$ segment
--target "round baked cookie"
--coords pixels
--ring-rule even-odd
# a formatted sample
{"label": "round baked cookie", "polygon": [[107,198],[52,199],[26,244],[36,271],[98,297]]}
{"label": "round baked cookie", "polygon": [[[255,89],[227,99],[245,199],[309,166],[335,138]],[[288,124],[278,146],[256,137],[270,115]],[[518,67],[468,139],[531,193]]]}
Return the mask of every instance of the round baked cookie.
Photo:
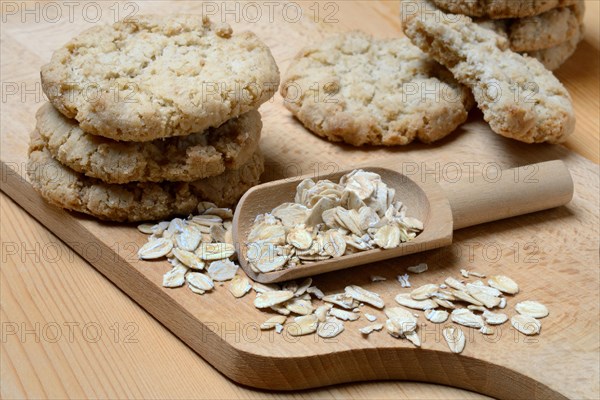
{"label": "round baked cookie", "polygon": [[110,183],[177,181],[191,181],[221,174],[227,169],[235,169],[246,163],[258,148],[262,126],[261,118],[259,112],[254,110],[228,121],[217,128],[210,128],[206,131],[181,137],[175,137],[147,142],[121,142],[83,132],[75,120],[66,118],[49,103],[45,103],[37,112],[37,129],[48,150],[54,158],[64,165],[87,176],[100,179],[105,182]]}
{"label": "round baked cookie", "polygon": [[64,166],[52,158],[38,132],[34,131],[31,137],[27,169],[29,179],[35,190],[50,203],[59,207],[92,215],[102,220],[129,222],[164,219],[179,215],[187,215],[193,212],[200,201],[210,201],[220,206],[231,206],[236,203],[246,190],[259,183],[259,179],[264,169],[263,156],[257,151],[246,164],[236,170],[228,170],[221,175],[187,183],[183,182],[108,184],[96,179],[87,177]]}
{"label": "round baked cookie", "polygon": [[228,24],[214,24],[208,18],[195,15],[181,15],[169,16],[142,15],[113,24],[94,27],[83,32],[54,53],[50,62],[42,67],[41,76],[43,89],[52,104],[67,117],[76,119],[85,132],[123,141],[146,141],[175,136],[182,136],[219,126],[230,119],[257,108],[273,96],[279,86],[279,71],[269,49],[255,34],[248,32],[233,34]]}
{"label": "round baked cookie", "polygon": [[282,83],[281,92],[286,107],[311,131],[334,142],[342,141],[356,146],[367,145],[405,145],[416,139],[428,143],[445,137],[465,121],[472,102],[470,91],[455,81],[449,71],[434,61],[405,38],[378,40],[362,32],[354,31],[329,37],[322,42],[305,48],[293,59]]}
{"label": "round baked cookie", "polygon": [[512,50],[518,52],[541,50],[557,46],[569,41],[578,35],[583,23],[583,18],[585,10],[585,5],[583,0],[579,0],[576,4],[568,7],[556,8],[535,16],[523,18],[491,20],[480,20],[475,21],[482,26],[493,30],[508,39]]}
{"label": "round baked cookie", "polygon": [[[412,41],[436,60],[448,67],[458,81],[468,86],[472,91],[485,120],[493,131],[503,136],[528,143],[562,143],[575,131],[576,119],[571,98],[568,91],[561,82],[536,59],[513,52],[504,38],[476,24],[467,15],[451,16],[439,10],[431,12],[422,12],[403,17],[403,31]],[[431,7],[427,0],[417,0],[417,7]]]}
{"label": "round baked cookie", "polygon": [[559,68],[565,61],[571,57],[576,50],[578,45],[584,36],[584,27],[581,26],[579,33],[568,41],[553,47],[536,51],[522,53],[537,59],[549,70],[553,71]]}
{"label": "round baked cookie", "polygon": [[579,0],[481,0],[432,0],[435,5],[444,11],[456,14],[462,14],[474,17],[486,17],[494,19],[511,18],[522,18],[537,15],[552,9],[559,7],[564,7],[574,4]]}

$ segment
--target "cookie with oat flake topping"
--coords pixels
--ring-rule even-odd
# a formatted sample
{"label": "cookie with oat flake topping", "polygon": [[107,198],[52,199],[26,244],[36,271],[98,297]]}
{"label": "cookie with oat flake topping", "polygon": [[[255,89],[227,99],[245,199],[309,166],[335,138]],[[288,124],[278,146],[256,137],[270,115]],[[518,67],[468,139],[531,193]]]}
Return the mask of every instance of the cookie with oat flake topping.
{"label": "cookie with oat flake topping", "polygon": [[466,16],[445,14],[426,0],[414,1],[402,0],[418,7],[410,12],[402,15],[404,33],[418,46],[442,64],[448,67],[456,79],[470,88],[480,109],[493,131],[503,136],[529,143],[538,143],[542,142],[561,143],[575,130],[575,115],[569,93],[559,80],[536,59],[510,51],[507,39],[478,25]]}
{"label": "cookie with oat flake topping", "polygon": [[109,25],[96,26],[81,33],[54,53],[50,62],[42,67],[41,74],[43,88],[51,103],[68,118],[76,119],[85,132],[122,141],[146,141],[175,136],[182,136],[219,126],[230,119],[257,108],[273,96],[279,85],[279,71],[268,47],[252,32],[233,33],[229,25],[212,23],[208,18],[195,15],[177,15],[171,16],[141,15]]}
{"label": "cookie with oat flake topping", "polygon": [[448,71],[404,38],[379,40],[357,30],[332,36],[321,42],[305,48],[294,58],[282,82],[281,93],[284,98],[286,107],[312,132],[331,141],[338,142],[343,141],[355,146],[368,145],[405,145],[417,139],[423,142],[430,143],[447,136],[466,120],[472,101],[470,91],[454,79]]}

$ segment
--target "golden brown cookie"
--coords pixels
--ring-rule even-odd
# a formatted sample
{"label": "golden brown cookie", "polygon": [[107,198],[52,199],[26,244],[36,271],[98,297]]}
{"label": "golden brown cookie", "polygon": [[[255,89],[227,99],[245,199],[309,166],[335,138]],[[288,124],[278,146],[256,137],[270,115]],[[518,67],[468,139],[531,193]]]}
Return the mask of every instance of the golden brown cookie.
{"label": "golden brown cookie", "polygon": [[482,26],[492,29],[497,33],[505,37],[509,40],[511,50],[518,52],[527,52],[540,50],[558,46],[578,36],[583,23],[583,18],[585,11],[585,4],[583,0],[578,0],[578,2],[572,6],[553,9],[538,15],[524,18],[493,20],[477,20],[476,22]]}
{"label": "golden brown cookie", "polygon": [[218,176],[187,182],[108,184],[96,179],[87,177],[64,166],[53,158],[36,130],[31,137],[27,169],[29,179],[34,188],[50,203],[59,207],[92,215],[100,219],[121,222],[126,221],[130,222],[163,219],[192,213],[200,201],[209,201],[221,206],[232,206],[251,187],[259,183],[259,179],[264,169],[264,160],[258,150],[247,163],[237,170],[229,170]]}
{"label": "golden brown cookie", "polygon": [[36,127],[48,150],[54,158],[64,165],[87,176],[100,179],[108,183],[179,181],[192,181],[221,174],[227,169],[235,169],[246,163],[258,148],[262,124],[259,112],[254,110],[228,121],[217,128],[211,128],[204,132],[183,136],[144,142],[121,142],[95,135],[88,134],[82,131],[76,121],[65,117],[47,102],[38,110]]}
{"label": "golden brown cookie", "polygon": [[566,42],[550,48],[524,53],[537,59],[548,69],[553,71],[559,68],[565,61],[571,57],[576,50],[578,45],[584,37],[584,28],[582,25],[579,34],[572,38]]}
{"label": "golden brown cookie", "polygon": [[[403,28],[408,37],[417,45],[438,61],[449,68],[457,80],[471,88],[477,102],[492,130],[501,135],[529,143],[545,142],[558,143],[564,141],[575,129],[575,116],[569,93],[553,74],[536,59],[515,53],[509,49],[507,40],[487,29],[481,27],[466,16],[448,15],[439,10],[433,12],[419,12],[403,15]],[[430,11],[433,6],[426,1],[409,2]]]}
{"label": "golden brown cookie", "polygon": [[233,33],[229,25],[212,23],[208,18],[197,15],[176,15],[170,16],[140,15],[111,25],[96,26],[83,32],[54,53],[50,62],[42,67],[41,76],[44,91],[53,105],[67,117],[76,119],[85,132],[123,141],[146,141],[175,136],[182,136],[219,126],[230,119],[257,108],[273,96],[279,84],[279,71],[268,47],[251,32]]}
{"label": "golden brown cookie", "polygon": [[335,142],[343,141],[356,146],[367,145],[405,145],[416,139],[428,143],[441,139],[453,131],[466,120],[472,101],[469,91],[455,80],[448,71],[404,38],[379,40],[361,32],[355,31],[336,35],[302,50],[292,61],[283,81],[281,91],[286,107],[309,129],[316,134]]}
{"label": "golden brown cookie", "polygon": [[571,5],[579,0],[432,0],[435,5],[444,11],[456,14],[462,14],[475,17],[486,17],[495,19],[504,18],[519,18],[537,15],[557,7],[563,7]]}

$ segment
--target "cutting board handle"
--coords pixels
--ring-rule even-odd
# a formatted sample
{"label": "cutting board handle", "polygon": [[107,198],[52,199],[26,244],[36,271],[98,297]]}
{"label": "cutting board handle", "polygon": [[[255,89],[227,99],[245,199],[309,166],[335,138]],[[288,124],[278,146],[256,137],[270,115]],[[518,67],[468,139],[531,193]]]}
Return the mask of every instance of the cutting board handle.
{"label": "cutting board handle", "polygon": [[451,206],[453,217],[453,225],[455,230],[497,220],[552,208],[567,204],[572,198],[574,189],[572,177],[566,165],[561,160],[554,160],[501,171],[492,164],[478,175],[463,174],[456,182],[444,182],[442,186],[447,196]]}

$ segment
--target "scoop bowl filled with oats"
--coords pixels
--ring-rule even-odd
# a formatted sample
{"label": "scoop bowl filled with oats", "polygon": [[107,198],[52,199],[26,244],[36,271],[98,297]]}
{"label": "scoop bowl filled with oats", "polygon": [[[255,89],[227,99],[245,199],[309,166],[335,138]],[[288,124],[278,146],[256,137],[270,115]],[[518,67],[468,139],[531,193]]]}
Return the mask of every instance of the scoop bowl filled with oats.
{"label": "scoop bowl filled with oats", "polygon": [[417,173],[408,176],[391,169],[376,167],[342,171],[317,180],[307,176],[271,182],[254,187],[243,196],[236,209],[233,221],[233,240],[239,248],[239,263],[251,279],[264,283],[277,282],[324,273],[433,249],[452,244],[452,230],[563,205],[569,202],[573,193],[573,185],[570,173],[562,161],[551,161],[533,165],[537,172],[535,182],[525,182],[514,177],[524,176],[524,170],[533,166],[506,170],[493,180],[486,176],[469,175],[440,185],[434,177]]}

